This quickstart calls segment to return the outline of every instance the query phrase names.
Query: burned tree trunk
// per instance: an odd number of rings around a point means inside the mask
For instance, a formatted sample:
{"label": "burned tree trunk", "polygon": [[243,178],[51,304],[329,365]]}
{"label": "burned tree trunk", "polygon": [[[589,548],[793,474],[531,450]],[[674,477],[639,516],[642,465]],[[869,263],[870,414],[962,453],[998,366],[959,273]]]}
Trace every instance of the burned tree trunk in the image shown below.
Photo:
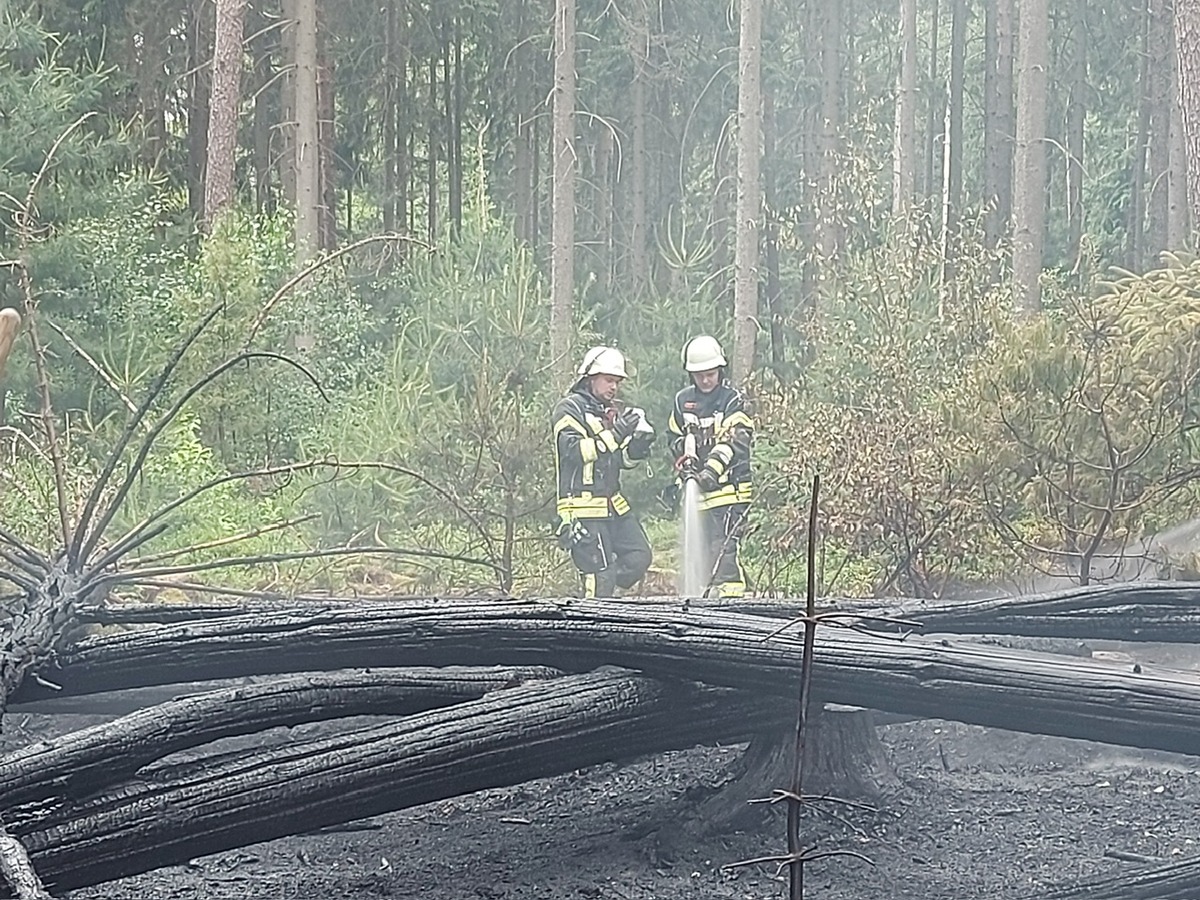
{"label": "burned tree trunk", "polygon": [[357,715],[408,715],[479,698],[491,691],[560,674],[546,668],[532,668],[450,669],[382,669],[293,675],[264,683],[227,688],[172,700],[107,723],[27,746],[0,758],[0,804],[6,807],[65,794],[80,796],[129,778],[143,766],[171,753],[232,736],[258,732],[269,728]]}
{"label": "burned tree trunk", "polygon": [[[11,615],[0,625],[0,715],[4,710],[10,696],[22,683],[28,673],[37,671],[65,641],[67,632],[75,622],[75,604],[82,599],[73,579],[61,570],[61,564],[51,567],[50,562],[32,549],[26,548],[27,558],[15,548],[20,544],[13,538],[11,550],[0,550],[0,555],[11,562],[10,557],[25,564],[30,579],[38,579],[28,585],[24,593],[9,597],[4,605]],[[10,573],[10,577],[23,579],[27,575]]]}
{"label": "burned tree trunk", "polygon": [[1132,874],[1124,874],[1084,882],[1041,895],[1039,900],[1193,900],[1200,895],[1200,859],[1195,858],[1172,864],[1143,870]]}
{"label": "burned tree trunk", "polygon": [[6,834],[0,833],[0,875],[12,889],[20,900],[51,900],[51,896],[46,890],[39,877],[33,868],[23,846],[19,841]]}
{"label": "burned tree trunk", "polygon": [[[806,794],[871,803],[877,802],[900,787],[900,780],[887,761],[883,746],[877,736],[871,710],[848,707],[826,708],[809,719],[805,764]],[[750,829],[760,824],[771,807],[763,801],[788,785],[793,762],[796,725],[781,718],[777,727],[754,736],[741,758],[730,769],[728,781],[710,797],[703,801],[692,819],[700,833],[713,834]]]}
{"label": "burned tree trunk", "polygon": [[[608,601],[443,601],[410,604],[382,603],[370,608],[329,609],[306,616],[268,614],[153,627],[119,635],[84,639],[58,656],[60,669],[51,674],[67,693],[108,690],[154,683],[165,670],[182,680],[369,665],[535,664],[575,671],[620,664],[659,677],[701,681],[791,698],[795,696],[801,641],[774,620],[716,610],[685,611],[663,606],[636,606]],[[920,637],[902,640],[825,627],[818,641],[813,687],[828,701],[1009,729],[1196,754],[1200,752],[1200,675],[1132,670],[1127,666]]]}
{"label": "burned tree trunk", "polygon": [[58,891],[106,881],[234,847],[605,762],[629,760],[645,754],[690,746],[698,741],[744,740],[779,714],[770,700],[749,701],[735,692],[688,684],[655,682],[622,670],[608,670],[503,690],[483,698],[387,724],[227,758],[218,757],[199,767],[145,769],[140,779],[94,797],[64,801],[56,810],[45,805],[0,808],[14,835],[20,837],[45,882]]}
{"label": "burned tree trunk", "polygon": [[[872,630],[896,632],[914,630],[968,634],[1004,634],[1034,637],[1175,642],[1200,642],[1200,584],[1168,581],[1164,582],[1139,582],[1081,587],[1039,594],[939,602],[918,598],[898,598],[890,600],[825,598],[819,604],[822,611],[836,610],[862,619],[862,626]],[[317,599],[242,600],[181,606],[177,604],[91,607],[80,616],[84,621],[102,624],[158,624],[242,615],[309,615],[331,609],[376,609],[380,601],[321,597]],[[721,610],[771,618],[790,619],[801,616],[803,602],[795,599],[688,600],[686,606],[656,598],[622,600],[624,605],[679,610]],[[412,598],[402,601],[406,605],[438,602],[436,598]],[[890,625],[878,620],[886,618],[905,622]]]}

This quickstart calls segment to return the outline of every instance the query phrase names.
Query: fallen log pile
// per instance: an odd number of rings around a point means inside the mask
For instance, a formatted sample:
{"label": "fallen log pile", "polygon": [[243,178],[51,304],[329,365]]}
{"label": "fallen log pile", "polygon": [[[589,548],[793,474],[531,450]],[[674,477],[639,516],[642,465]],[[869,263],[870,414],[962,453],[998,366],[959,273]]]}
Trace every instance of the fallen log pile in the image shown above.
{"label": "fallen log pile", "polygon": [[[614,664],[658,677],[697,681],[786,698],[796,697],[801,642],[793,632],[779,633],[779,621],[720,610],[681,610],[677,606],[633,605],[611,601],[447,601],[329,607],[303,616],[291,611],[222,617],[199,622],[162,625],[84,639],[59,655],[59,669],[42,671],[67,694],[156,684],[169,671],[174,679],[190,680],[330,667],[483,665],[542,665],[577,672]],[[1200,675],[1144,668],[914,636],[906,640],[827,627],[819,634],[813,687],[822,700],[918,716],[946,718],[967,723],[1200,755]],[[48,695],[48,688],[28,683],[17,698]]]}
{"label": "fallen log pile", "polygon": [[[693,744],[743,739],[787,726],[798,689],[801,638],[786,625],[787,605],[756,602],[754,614],[671,602],[441,600],[400,600],[211,605],[200,618],[110,631],[68,643],[11,697],[12,703],[181,682],[283,674],[271,681],[173,700],[93,730],[26,747],[0,760],[0,819],[30,852],[37,873],[56,890],[96,883],[224,849],[490,787]],[[1006,649],[971,642],[823,627],[818,632],[814,688],[820,700],[1011,729],[1200,755],[1200,676]],[[1080,637],[1190,635],[1200,589],[1182,585],[1131,585],[961,605],[853,605],[854,615],[916,618],[935,629]],[[359,715],[404,716],[387,722],[274,746],[209,752],[212,740],[280,726]],[[146,609],[94,611],[90,617],[128,625],[155,613]],[[1198,887],[1185,864],[1162,876]],[[1092,896],[1177,896],[1173,894],[1103,893]],[[505,669],[444,669],[486,665]]]}
{"label": "fallen log pile", "polygon": [[[652,680],[627,671],[609,669],[508,688],[457,705],[327,737],[216,758],[182,766],[143,766],[137,779],[123,780],[81,798],[46,781],[24,787],[24,796],[53,795],[33,803],[12,805],[5,794],[2,813],[11,834],[21,839],[45,885],[59,891],[102,882],[223,850],[493,787],[510,785],[611,760],[623,761],[704,741],[743,741],[791,714],[769,698],[751,702],[734,690]],[[197,705],[216,703],[216,698],[192,698]],[[75,756],[87,756],[84,746],[74,747]],[[99,730],[90,739],[106,743]],[[0,769],[15,768],[7,758]]]}
{"label": "fallen log pile", "polygon": [[409,715],[480,698],[490,692],[534,680],[544,680],[561,674],[546,668],[517,667],[481,669],[450,667],[443,669],[385,669],[303,673],[243,687],[234,687],[183,697],[129,714],[115,721],[77,731],[50,741],[38,741],[0,758],[0,804],[5,809],[62,795],[81,796],[134,775],[139,769],[174,752],[203,745],[224,738],[309,722],[364,715]]}

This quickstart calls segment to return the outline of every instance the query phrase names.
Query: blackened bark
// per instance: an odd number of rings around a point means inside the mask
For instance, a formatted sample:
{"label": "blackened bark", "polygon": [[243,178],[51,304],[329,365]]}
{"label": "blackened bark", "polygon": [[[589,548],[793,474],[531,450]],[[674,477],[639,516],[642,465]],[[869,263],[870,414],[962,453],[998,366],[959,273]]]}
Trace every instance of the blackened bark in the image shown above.
{"label": "blackened bark", "polygon": [[260,683],[220,689],[174,699],[96,726],[66,734],[50,742],[40,741],[0,757],[0,804],[9,809],[29,802],[64,796],[86,796],[130,778],[141,767],[168,754],[236,735],[251,734],[275,727],[360,715],[409,715],[476,699],[491,691],[557,676],[555,670],[531,667],[481,668],[450,667],[442,669],[380,669],[301,673]]}
{"label": "blackened bark", "polygon": [[[341,608],[299,617],[282,614],[233,617],[183,625],[168,625],[110,637],[87,638],[59,654],[60,670],[46,672],[66,693],[106,690],[155,683],[166,671],[183,680],[378,664],[382,657],[391,665],[547,665],[577,671],[608,664],[630,666],[655,677],[680,678],[793,697],[801,642],[793,633],[775,635],[779,621],[737,613],[596,601],[443,601],[437,604],[380,603],[369,609]],[[1060,657],[1013,651],[962,641],[948,642],[913,636],[904,641],[825,628],[818,642],[814,687],[828,701],[915,715],[929,715],[976,724],[1188,753],[1200,753],[1200,676],[1156,672],[1154,677],[1103,663],[1075,659],[1065,669]]]}
{"label": "blackened bark", "polygon": [[770,704],[691,685],[668,685],[612,669],[496,692],[482,699],[329,738],[289,744],[226,760],[216,758],[196,772],[183,769],[121,788],[32,818],[14,828],[46,883],[58,891],[99,883],[222,850],[609,761],[626,761],[648,753],[689,746],[699,741],[745,740],[779,714]]}

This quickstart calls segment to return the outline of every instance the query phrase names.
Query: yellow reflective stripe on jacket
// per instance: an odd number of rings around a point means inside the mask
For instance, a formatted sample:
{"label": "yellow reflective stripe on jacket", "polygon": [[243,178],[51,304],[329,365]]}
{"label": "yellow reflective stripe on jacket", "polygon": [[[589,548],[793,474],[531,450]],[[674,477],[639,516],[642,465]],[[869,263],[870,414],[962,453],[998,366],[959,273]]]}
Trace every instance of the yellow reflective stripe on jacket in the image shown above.
{"label": "yellow reflective stripe on jacket", "polygon": [[555,424],[553,430],[556,452],[558,445],[558,435],[565,430],[570,430],[584,436],[578,442],[579,453],[586,469],[588,464],[595,461],[599,455],[600,449],[595,438],[590,437],[587,428],[575,418],[569,415],[563,415]]}
{"label": "yellow reflective stripe on jacket", "polygon": [[745,581],[737,581],[735,582],[724,582],[718,586],[718,593],[720,598],[725,599],[740,599],[744,598],[746,591],[746,585]]}
{"label": "yellow reflective stripe on jacket", "polygon": [[582,423],[570,415],[564,415],[554,424],[553,433],[555,437],[562,431],[569,428],[583,435],[588,435],[588,432]]}
{"label": "yellow reflective stripe on jacket", "polygon": [[579,518],[602,518],[610,516],[610,498],[612,511],[618,515],[627,514],[631,508],[628,502],[619,492],[611,498],[584,496],[561,498],[557,501],[556,509],[560,516],[568,519]]}
{"label": "yellow reflective stripe on jacket", "polygon": [[752,484],[747,483],[736,485],[726,485],[714,491],[702,494],[699,503],[699,509],[704,510],[716,508],[737,503],[751,503],[753,493]]}
{"label": "yellow reflective stripe on jacket", "polygon": [[751,418],[743,411],[738,410],[722,420],[721,424],[720,433],[722,436],[735,427],[740,426],[753,430],[754,427]]}
{"label": "yellow reflective stripe on jacket", "polygon": [[617,452],[620,448],[620,446],[611,430],[605,430],[600,432],[597,439],[602,442],[609,452]]}

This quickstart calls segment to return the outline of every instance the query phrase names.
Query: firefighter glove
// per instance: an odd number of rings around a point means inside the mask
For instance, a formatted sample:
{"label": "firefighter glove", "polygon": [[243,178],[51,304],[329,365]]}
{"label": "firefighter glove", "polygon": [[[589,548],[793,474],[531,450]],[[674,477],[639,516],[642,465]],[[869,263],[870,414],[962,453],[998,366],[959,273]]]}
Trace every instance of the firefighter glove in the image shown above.
{"label": "firefighter glove", "polygon": [[634,433],[627,448],[630,458],[635,459],[644,459],[648,457],[655,438],[654,432],[638,431]]}
{"label": "firefighter glove", "polygon": [[611,427],[613,433],[619,443],[623,443],[634,433],[637,428],[640,418],[636,412],[631,409],[627,409],[616,417]]}
{"label": "firefighter glove", "polygon": [[697,482],[702,492],[708,493],[717,490],[719,486],[719,477],[712,469],[705,467],[700,471],[696,477]]}
{"label": "firefighter glove", "polygon": [[566,551],[572,551],[576,545],[585,541],[589,534],[587,530],[579,520],[564,520],[560,524],[556,534],[560,548]]}

